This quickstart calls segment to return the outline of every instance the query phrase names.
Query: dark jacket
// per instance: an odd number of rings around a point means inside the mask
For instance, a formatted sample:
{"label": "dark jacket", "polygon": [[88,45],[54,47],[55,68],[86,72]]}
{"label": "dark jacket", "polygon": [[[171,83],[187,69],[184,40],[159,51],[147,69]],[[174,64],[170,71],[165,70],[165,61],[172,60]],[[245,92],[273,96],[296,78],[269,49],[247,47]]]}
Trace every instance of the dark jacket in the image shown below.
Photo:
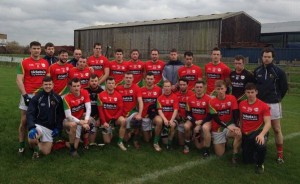
{"label": "dark jacket", "polygon": [[178,61],[169,61],[165,66],[163,72],[163,80],[169,80],[173,86],[174,85],[178,82],[178,69],[184,65],[180,60],[176,60]]}
{"label": "dark jacket", "polygon": [[71,64],[75,67],[77,66],[78,59],[77,61],[75,58],[74,58],[73,58],[69,61],[67,62]]}
{"label": "dark jacket", "polygon": [[257,97],[261,100],[267,103],[276,103],[281,102],[281,101],[285,95],[288,89],[287,77],[284,71],[272,63],[267,65],[262,65],[258,67],[254,70],[254,75],[257,88],[258,92],[258,96]]}
{"label": "dark jacket", "polygon": [[26,117],[27,125],[28,130],[35,128],[35,124],[38,124],[52,130],[55,128],[62,129],[62,122],[64,118],[64,114],[63,103],[61,97],[53,92],[53,91],[49,94],[47,93],[43,90],[34,96],[30,102],[28,108]]}
{"label": "dark jacket", "polygon": [[51,57],[47,55],[46,56],[45,54],[44,59],[48,61],[49,65],[49,66],[53,64],[58,61],[58,58],[54,56]]}

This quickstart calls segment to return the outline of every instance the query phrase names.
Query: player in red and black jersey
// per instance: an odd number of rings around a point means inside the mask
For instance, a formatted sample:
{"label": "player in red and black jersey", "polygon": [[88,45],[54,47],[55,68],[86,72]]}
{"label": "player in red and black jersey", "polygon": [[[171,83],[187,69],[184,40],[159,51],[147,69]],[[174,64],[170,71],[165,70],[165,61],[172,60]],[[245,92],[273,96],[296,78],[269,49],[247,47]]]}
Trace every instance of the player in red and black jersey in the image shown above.
{"label": "player in red and black jersey", "polygon": [[239,55],[236,55],[234,59],[234,64],[235,70],[230,73],[230,77],[232,90],[232,95],[234,95],[239,103],[241,101],[245,99],[246,99],[245,90],[244,90],[247,83],[253,83],[255,79],[252,73],[245,69],[244,64],[245,66],[245,59],[243,56]]}
{"label": "player in red and black jersey", "polygon": [[106,79],[109,75],[109,63],[108,59],[104,56],[103,56],[101,52],[102,50],[102,44],[98,43],[94,43],[93,50],[93,55],[88,58],[87,62],[88,66],[93,68],[94,69],[94,73],[98,75],[99,79],[99,85],[104,86],[104,83]]}
{"label": "player in red and black jersey", "polygon": [[164,122],[163,123],[163,125],[169,129],[167,148],[167,150],[173,149],[172,148],[172,141],[175,133],[175,129],[177,125],[176,117],[177,117],[179,107],[178,100],[177,96],[173,93],[172,92],[172,87],[171,82],[167,80],[163,82],[163,94],[159,97],[158,98],[157,102],[157,106],[159,117],[155,118],[154,121],[158,123]]}
{"label": "player in red and black jersey", "polygon": [[123,141],[126,129],[126,124],[125,119],[122,115],[124,106],[123,105],[123,100],[121,94],[120,94],[116,91],[115,90],[116,85],[115,81],[113,77],[109,76],[106,80],[106,84],[105,91],[101,92],[98,96],[98,100],[97,102],[99,113],[100,118],[100,122],[104,130],[102,131],[104,143],[110,143],[112,138],[112,129],[115,124],[120,126],[119,133],[118,145],[123,151],[127,150],[128,149],[124,146]]}
{"label": "player in red and black jersey", "polygon": [[214,93],[215,86],[214,86],[216,81],[219,80],[224,80],[226,83],[226,85],[230,84],[230,77],[229,79],[230,72],[230,68],[220,60],[221,58],[221,52],[219,48],[214,48],[211,55],[212,61],[205,65],[205,74],[207,86],[206,94],[213,96],[217,95]]}
{"label": "player in red and black jersey", "polygon": [[140,87],[144,86],[143,85],[144,69],[144,65],[145,63],[143,61],[139,60],[139,51],[137,49],[133,49],[132,51],[131,49],[131,60],[127,62],[127,67],[129,72],[133,74],[134,78],[134,79],[133,83],[138,85]]}
{"label": "player in red and black jersey", "polygon": [[237,153],[238,153],[241,142],[241,132],[239,127],[238,129],[238,119],[239,115],[238,106],[236,99],[233,95],[226,95],[226,85],[224,80],[217,80],[215,84],[215,90],[217,94],[216,98],[212,98],[209,103],[210,113],[212,117],[212,135],[214,147],[215,152],[217,156],[222,156],[225,151],[225,144],[228,138],[234,138],[233,145],[233,155],[232,160],[233,164],[236,164]]}
{"label": "player in red and black jersey", "polygon": [[[78,78],[74,78],[69,81],[68,85],[70,89],[70,93],[65,96],[63,100],[64,108],[66,118],[63,123],[64,128],[68,131],[69,136],[70,148],[70,155],[74,157],[78,157],[77,149],[78,147],[81,135],[82,129],[86,132],[86,131],[90,130],[90,124],[91,104],[89,95],[86,90],[81,88],[80,81]],[[88,143],[88,135],[89,134],[85,133],[84,138],[84,145],[86,146]]]}
{"label": "player in red and black jersey", "polygon": [[189,144],[191,136],[191,130],[194,128],[195,139],[194,140],[195,146],[199,149],[204,148],[203,157],[205,158],[209,156],[209,150],[211,142],[211,123],[208,116],[209,112],[209,103],[210,99],[209,95],[205,94],[205,85],[204,81],[200,80],[202,81],[197,81],[194,88],[196,94],[192,96],[188,99],[186,108],[187,120],[184,125],[185,141],[184,152],[185,154],[189,152]]}
{"label": "player in red and black jersey", "polygon": [[142,97],[144,106],[142,114],[142,128],[145,142],[149,142],[152,136],[152,127],[155,122],[154,139],[153,146],[156,151],[161,151],[161,147],[159,146],[159,142],[160,134],[162,127],[162,121],[153,121],[154,118],[158,115],[157,112],[156,107],[157,99],[162,93],[162,92],[161,88],[156,85],[154,85],[154,76],[152,72],[148,72],[145,77],[145,86],[141,88]]}
{"label": "player in red and black jersey", "polygon": [[135,148],[139,149],[140,146],[138,141],[139,137],[139,130],[142,123],[142,119],[143,103],[141,91],[137,84],[133,84],[133,74],[129,72],[126,72],[124,78],[124,85],[121,85],[116,87],[116,91],[117,91],[122,95],[124,107],[123,110],[123,116],[125,117],[126,121],[126,128],[127,130],[126,139],[129,140],[131,136],[131,129],[134,129],[133,132],[134,135],[133,140]]}
{"label": "player in red and black jersey", "polygon": [[243,101],[239,104],[240,113],[240,117],[242,136],[242,149],[243,161],[246,163],[256,163],[256,171],[259,175],[264,172],[264,165],[263,165],[266,154],[267,149],[266,148],[267,133],[271,127],[270,108],[267,104],[255,97],[258,92],[254,83],[248,83],[245,87],[245,93],[248,99]]}
{"label": "player in red and black jersey", "polygon": [[178,135],[178,142],[180,146],[184,146],[185,141],[184,130],[184,124],[186,120],[186,105],[189,98],[189,97],[194,95],[194,93],[190,90],[188,89],[189,83],[189,81],[185,78],[181,78],[178,80],[179,86],[179,91],[174,94],[178,97],[179,107],[178,114],[176,118],[176,119],[178,123],[177,127]]}
{"label": "player in red and black jersey", "polygon": [[162,75],[165,65],[165,63],[163,61],[159,60],[159,51],[156,49],[152,49],[151,52],[151,60],[147,61],[145,64],[145,73],[151,72],[153,73],[155,78],[155,82],[154,83],[160,87],[162,87],[163,82],[163,78]]}
{"label": "player in red and black jersey", "polygon": [[51,65],[49,69],[50,71],[50,75],[53,81],[54,85],[54,92],[60,95],[61,96],[63,96],[69,92],[67,85],[69,79],[69,75],[70,71],[73,67],[74,66],[68,63],[67,62],[68,56],[68,52],[65,50],[60,50],[58,54],[59,57],[57,62]]}
{"label": "player in red and black jersey", "polygon": [[82,88],[86,88],[88,86],[88,82],[91,74],[93,73],[91,69],[87,66],[87,60],[86,58],[82,56],[81,59],[80,57],[77,63],[77,66],[71,69],[69,78],[71,79],[75,78],[79,78],[80,79],[80,83]]}
{"label": "player in red and black jersey", "polygon": [[189,81],[188,84],[188,89],[192,91],[195,85],[196,81],[201,80],[202,80],[202,69],[198,66],[193,64],[193,53],[189,51],[188,51],[184,53],[185,65],[180,68],[179,67],[178,74],[179,78],[185,78]]}
{"label": "player in red and black jersey", "polygon": [[40,57],[41,51],[41,43],[34,41],[30,43],[30,52],[31,54],[29,58],[23,60],[18,67],[16,80],[17,86],[21,94],[20,102],[19,104],[19,108],[21,111],[21,117],[19,129],[19,144],[20,142],[19,150],[19,154],[23,154],[25,146],[26,126],[26,112],[30,101],[34,94],[41,90],[43,78],[49,73],[49,66],[48,62]]}
{"label": "player in red and black jersey", "polygon": [[124,76],[128,69],[127,68],[127,63],[124,59],[123,61],[123,50],[121,49],[116,49],[115,54],[115,60],[111,61],[110,64],[110,76],[114,77],[116,84],[116,86],[122,85],[124,83],[123,78],[124,80]]}
{"label": "player in red and black jersey", "polygon": [[100,125],[99,116],[98,106],[97,104],[98,94],[102,92],[103,90],[99,85],[99,76],[94,73],[95,74],[91,74],[89,81],[89,86],[86,88],[85,88],[88,92],[90,97],[91,103],[91,123],[93,126],[89,132],[89,140],[90,144],[88,144],[92,146],[96,145],[95,140],[96,142],[97,130],[98,126]]}

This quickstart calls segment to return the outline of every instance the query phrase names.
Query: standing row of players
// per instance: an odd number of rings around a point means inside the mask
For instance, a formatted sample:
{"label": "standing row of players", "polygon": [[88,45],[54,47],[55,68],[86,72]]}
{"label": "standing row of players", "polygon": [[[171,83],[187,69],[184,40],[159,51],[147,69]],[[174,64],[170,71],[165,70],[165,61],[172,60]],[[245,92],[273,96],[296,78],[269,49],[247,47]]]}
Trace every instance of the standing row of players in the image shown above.
{"label": "standing row of players", "polygon": [[[231,116],[229,120],[234,117],[238,119],[239,114],[235,111],[221,110],[216,110],[215,113],[208,113],[208,109],[199,108],[195,108],[188,112],[194,111],[204,115],[201,119],[185,113],[189,106],[183,101],[188,98],[186,92],[195,87],[195,92],[197,95],[196,89],[197,81],[202,79],[202,73],[201,68],[193,64],[193,53],[187,52],[184,54],[185,64],[178,69],[177,65],[167,64],[166,67],[162,61],[158,60],[158,50],[154,49],[150,52],[152,60],[145,63],[138,60],[138,50],[133,50],[131,53],[132,60],[128,62],[123,61],[123,51],[119,48],[115,53],[116,60],[108,62],[106,58],[101,55],[101,44],[95,44],[94,49],[94,56],[89,57],[88,62],[90,67],[86,67],[86,59],[82,57],[79,58],[75,68],[67,65],[67,52],[63,51],[59,51],[59,60],[54,64],[50,66],[50,75],[53,79],[55,92],[64,95],[67,90],[67,82],[70,81],[70,86],[71,91],[64,97],[65,111],[66,119],[63,124],[69,130],[71,155],[77,155],[77,150],[81,129],[73,127],[80,127],[87,130],[83,132],[93,132],[94,126],[97,125],[96,121],[91,121],[90,114],[92,110],[88,107],[90,102],[87,97],[80,97],[78,100],[78,93],[86,93],[79,88],[87,85],[90,78],[97,78],[97,86],[102,84],[106,81],[106,91],[100,94],[104,94],[109,92],[108,86],[110,81],[116,85],[116,89],[121,95],[121,101],[116,105],[120,105],[122,101],[125,104],[119,112],[114,109],[118,106],[110,104],[112,102],[102,103],[106,100],[116,100],[108,95],[101,99],[100,95],[98,100],[100,123],[106,132],[104,140],[108,143],[111,138],[111,128],[110,124],[120,124],[118,145],[123,150],[127,149],[123,143],[123,139],[129,139],[130,136],[134,137],[134,143],[135,147],[139,147],[138,142],[139,126],[143,125],[152,128],[152,126],[146,124],[152,122],[155,124],[154,145],[155,150],[160,151],[159,141],[161,129],[166,126],[169,130],[169,135],[167,141],[167,149],[171,148],[176,125],[179,131],[179,144],[184,146],[184,152],[188,153],[191,134],[191,128],[197,124],[205,123],[202,127],[202,131],[208,133],[203,133],[206,140],[197,145],[201,147],[205,147],[204,155],[209,155],[210,133],[210,129],[213,129],[213,136],[215,151],[217,155],[223,155],[225,148],[224,139],[214,137],[214,132],[224,131],[213,126],[211,128],[210,122],[226,127],[221,117]],[[35,93],[30,87],[40,87],[40,79],[47,74],[47,67],[48,63],[44,61],[39,63],[40,45],[32,43],[30,46],[32,57],[22,62],[19,73],[17,77],[17,82],[23,97],[21,101],[20,107],[26,108],[26,104],[22,104],[30,101],[30,96]],[[219,96],[219,88],[227,89],[225,81],[229,84],[229,79],[230,69],[220,61],[221,56],[220,50],[216,48],[212,52],[212,62],[205,66],[206,79],[208,84],[206,92],[211,95],[215,88],[216,96]],[[146,108],[145,102],[150,101],[156,101],[153,97],[148,99],[141,96],[134,97],[130,94],[139,95],[138,88],[135,84],[141,85],[145,72],[153,77],[153,86],[163,86],[164,94],[157,100],[158,107]],[[239,71],[237,66],[236,74],[231,76],[233,89],[238,89],[238,91],[242,91],[238,97],[244,96],[243,90],[246,83],[251,81],[250,74],[246,76]],[[237,138],[234,142],[234,153],[237,153],[239,142],[241,135],[239,128],[228,128],[225,130],[230,130],[228,135]],[[29,126],[31,138],[35,138],[41,132]],[[24,151],[24,139],[20,133],[20,152]],[[26,121],[24,111],[22,111],[22,122],[20,128],[21,133]],[[235,65],[243,65],[244,61],[242,57],[235,59]],[[78,89],[73,91],[73,83],[80,83]],[[152,121],[143,119],[150,115],[152,111]],[[85,107],[85,115],[84,120],[81,120],[84,107]],[[88,140],[88,135],[84,136],[85,147]],[[112,110],[113,114],[108,116],[104,115]],[[105,78],[108,71],[112,77]],[[180,78],[179,82],[173,79],[179,76]],[[83,99],[86,99],[83,104],[78,102]],[[225,106],[220,101],[217,106]],[[172,92],[179,91],[175,97]],[[146,85],[142,88],[147,88],[147,74],[146,77]],[[130,127],[133,127],[134,131],[128,131]],[[222,85],[219,81],[215,83],[217,79],[221,79]],[[234,105],[234,102],[230,102],[230,107]],[[210,103],[208,100],[205,104],[208,106]],[[175,52],[177,54],[175,50],[172,50],[170,55]],[[103,72],[97,74],[98,69]],[[144,138],[148,141],[150,136]],[[174,68],[179,71],[174,73]],[[94,71],[97,75],[91,75]],[[155,114],[155,110],[158,110],[158,114]],[[26,87],[27,83],[27,91],[22,85]],[[239,123],[235,120],[236,126]],[[196,128],[195,132],[200,132]],[[95,56],[97,52],[99,57]],[[184,96],[179,94],[183,92]],[[177,101],[179,107],[176,107]],[[109,64],[105,64],[106,60]],[[242,72],[246,71],[242,68]],[[170,81],[166,79],[170,77]],[[30,79],[34,79],[29,83]],[[146,93],[150,94],[146,89]],[[77,91],[76,96],[74,91]]]}

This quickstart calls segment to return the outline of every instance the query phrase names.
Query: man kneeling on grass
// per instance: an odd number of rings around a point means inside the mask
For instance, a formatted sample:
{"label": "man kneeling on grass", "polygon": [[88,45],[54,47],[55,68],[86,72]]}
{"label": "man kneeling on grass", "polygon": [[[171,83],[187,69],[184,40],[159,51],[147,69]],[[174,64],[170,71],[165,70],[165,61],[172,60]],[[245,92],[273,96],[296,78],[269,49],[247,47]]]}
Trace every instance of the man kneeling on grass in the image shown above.
{"label": "man kneeling on grass", "polygon": [[58,135],[62,128],[62,122],[64,117],[63,110],[63,105],[61,97],[53,92],[53,82],[50,76],[46,76],[43,80],[42,86],[43,90],[34,96],[30,102],[27,112],[27,126],[29,131],[28,134],[28,141],[31,147],[34,151],[32,158],[34,159],[39,158],[39,152],[41,151],[44,155],[48,155],[51,151],[53,142],[53,137]]}
{"label": "man kneeling on grass", "polygon": [[242,138],[243,161],[246,163],[256,163],[256,173],[261,174],[264,172],[264,165],[263,165],[266,154],[266,147],[267,133],[271,127],[270,108],[267,104],[256,98],[256,96],[258,93],[256,86],[252,83],[248,83],[245,87],[245,93],[247,97],[247,100],[242,101],[239,105],[241,119],[240,117],[241,124]]}

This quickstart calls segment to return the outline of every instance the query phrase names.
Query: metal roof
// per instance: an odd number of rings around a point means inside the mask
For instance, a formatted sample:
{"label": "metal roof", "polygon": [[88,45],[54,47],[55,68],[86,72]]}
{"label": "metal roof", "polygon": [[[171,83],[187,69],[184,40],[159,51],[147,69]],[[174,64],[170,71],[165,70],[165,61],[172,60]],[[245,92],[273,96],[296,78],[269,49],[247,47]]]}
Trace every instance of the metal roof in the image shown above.
{"label": "metal roof", "polygon": [[268,23],[262,24],[261,31],[261,33],[275,33],[292,32],[300,32],[300,21],[289,21],[291,22],[286,22],[272,23]]}
{"label": "metal roof", "polygon": [[244,12],[242,11],[238,12],[229,12],[220,14],[202,15],[195,16],[191,16],[180,18],[164,19],[148,21],[140,21],[124,23],[110,24],[103,25],[91,26],[77,29],[75,30],[80,30],[99,29],[107,28],[126,27],[136,26],[149,25],[163,24],[174,23],[185,22],[202,21],[213,20],[224,19],[232,17],[237,15],[244,14],[260,24],[258,21]]}

